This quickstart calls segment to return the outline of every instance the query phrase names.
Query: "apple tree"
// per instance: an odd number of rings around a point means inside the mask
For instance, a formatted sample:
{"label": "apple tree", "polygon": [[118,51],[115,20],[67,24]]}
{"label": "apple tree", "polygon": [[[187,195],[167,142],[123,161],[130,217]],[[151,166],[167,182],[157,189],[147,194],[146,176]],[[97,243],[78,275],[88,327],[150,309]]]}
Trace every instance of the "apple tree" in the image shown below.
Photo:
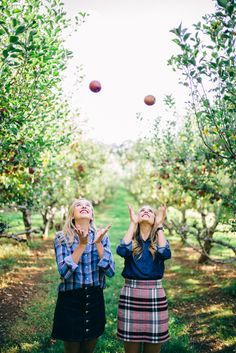
{"label": "apple tree", "polygon": [[[171,209],[172,207],[179,212],[173,212],[166,225],[171,232],[176,231],[185,242],[190,235],[194,240],[194,246],[201,254],[199,261],[204,262],[210,258],[210,252],[213,244],[218,242],[213,236],[221,222],[225,222],[231,211],[228,207],[228,200],[232,199],[233,184],[228,170],[222,168],[215,163],[215,155],[211,155],[202,145],[193,121],[188,118],[179,130],[173,121],[166,125],[165,130],[159,131],[160,121],[156,121],[153,138],[144,140],[127,149],[123,148],[122,161],[124,166],[128,167],[128,188],[140,204],[149,203],[157,207],[165,201]],[[223,244],[229,248],[234,251],[230,244]],[[198,249],[195,245],[199,245]]]}
{"label": "apple tree", "polygon": [[70,23],[66,16],[63,5],[60,1],[54,0],[41,1],[35,0],[27,0],[23,2],[15,0],[2,0],[0,6],[1,15],[0,26],[0,119],[1,126],[0,137],[1,204],[10,205],[16,205],[23,213],[26,230],[31,229],[30,210],[37,203],[42,191],[42,183],[39,182],[43,165],[43,156],[46,151],[56,151],[69,143],[71,134],[68,103],[63,99],[61,84],[62,73],[66,68],[68,60],[72,55],[65,47],[62,33],[68,27]]}
{"label": "apple tree", "polygon": [[193,25],[193,30],[185,28],[180,24],[177,28],[170,30],[176,36],[173,40],[179,47],[180,53],[172,56],[169,63],[175,71],[180,71],[182,75],[180,79],[180,83],[188,87],[190,95],[189,107],[194,113],[201,138],[211,153],[220,158],[225,165],[231,165],[231,174],[235,173],[236,149],[236,106],[235,102],[236,88],[236,34],[235,30],[236,16],[236,5],[234,0],[217,0],[215,3],[215,13],[204,15],[201,21]]}

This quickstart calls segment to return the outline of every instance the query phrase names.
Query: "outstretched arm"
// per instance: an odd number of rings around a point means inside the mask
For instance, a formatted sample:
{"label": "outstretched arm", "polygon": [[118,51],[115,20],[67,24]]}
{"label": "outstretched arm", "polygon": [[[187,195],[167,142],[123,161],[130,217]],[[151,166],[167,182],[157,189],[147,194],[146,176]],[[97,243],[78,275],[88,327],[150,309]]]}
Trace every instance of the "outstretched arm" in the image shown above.
{"label": "outstretched arm", "polygon": [[125,257],[129,256],[132,252],[132,242],[133,236],[137,228],[138,222],[138,217],[135,213],[133,208],[129,203],[128,208],[130,220],[130,224],[128,229],[123,239],[120,244],[117,248],[117,254],[121,256],[121,257]]}

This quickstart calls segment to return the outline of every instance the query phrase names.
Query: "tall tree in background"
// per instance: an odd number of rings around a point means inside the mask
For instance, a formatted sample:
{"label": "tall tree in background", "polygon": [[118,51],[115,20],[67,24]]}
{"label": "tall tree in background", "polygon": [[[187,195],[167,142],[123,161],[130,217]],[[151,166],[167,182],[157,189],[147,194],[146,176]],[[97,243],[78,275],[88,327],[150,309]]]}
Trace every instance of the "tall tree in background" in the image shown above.
{"label": "tall tree in background", "polygon": [[0,22],[0,120],[1,124],[0,137],[0,172],[1,194],[0,198],[1,204],[17,205],[23,213],[26,228],[30,228],[30,209],[36,202],[42,190],[39,182],[45,151],[50,150],[56,152],[60,146],[69,142],[70,132],[67,103],[63,100],[62,91],[60,84],[62,72],[66,69],[67,61],[73,55],[64,46],[62,35],[63,30],[69,25],[69,21],[66,17],[62,2],[55,0],[43,1],[39,0],[11,1],[2,0],[0,4],[1,17]]}
{"label": "tall tree in background", "polygon": [[183,73],[179,83],[189,87],[191,99],[189,102],[190,108],[195,114],[201,137],[204,143],[212,153],[218,157],[224,159],[222,163],[231,164],[235,172],[236,150],[236,106],[235,102],[236,90],[236,5],[234,0],[218,0],[214,3],[216,8],[215,13],[205,15],[199,23],[193,25],[194,29],[193,34],[187,29],[182,27],[182,23],[178,28],[171,30],[176,37],[173,41],[180,47],[180,54],[172,56],[168,63],[175,69]]}

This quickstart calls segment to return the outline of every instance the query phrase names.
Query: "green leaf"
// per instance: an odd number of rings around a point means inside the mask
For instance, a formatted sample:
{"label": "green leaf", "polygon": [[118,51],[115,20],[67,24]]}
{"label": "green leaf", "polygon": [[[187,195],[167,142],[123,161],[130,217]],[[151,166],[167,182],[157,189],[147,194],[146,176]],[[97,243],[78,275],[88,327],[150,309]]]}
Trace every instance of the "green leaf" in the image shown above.
{"label": "green leaf", "polygon": [[15,9],[14,8],[13,13],[21,13],[23,11],[20,9]]}
{"label": "green leaf", "polygon": [[20,34],[24,32],[26,28],[25,26],[19,26],[16,30],[16,35]]}
{"label": "green leaf", "polygon": [[191,34],[192,33],[187,33],[183,36],[183,40],[186,41],[189,37]]}
{"label": "green leaf", "polygon": [[0,36],[6,33],[5,32],[4,30],[0,28]]}
{"label": "green leaf", "polygon": [[179,39],[175,38],[176,39],[171,40],[178,45],[180,45],[181,44]]}
{"label": "green leaf", "polygon": [[13,18],[12,21],[13,26],[16,27],[17,23],[18,22],[16,18]]}
{"label": "green leaf", "polygon": [[19,39],[18,36],[10,36],[10,43],[17,43]]}
{"label": "green leaf", "polygon": [[4,58],[7,58],[8,56],[8,50],[6,49],[7,50],[3,50],[3,54]]}
{"label": "green leaf", "polygon": [[230,17],[233,13],[234,11],[234,5],[229,5],[231,6],[227,6],[227,11]]}
{"label": "green leaf", "polygon": [[36,30],[32,30],[31,32],[30,30],[28,41],[30,42],[34,41],[33,40],[34,35],[38,32]]}
{"label": "green leaf", "polygon": [[218,5],[224,8],[226,8],[228,3],[228,0],[217,0]]}
{"label": "green leaf", "polygon": [[179,34],[181,34],[182,26],[182,21],[177,29],[176,27],[176,30],[177,34],[181,35]]}

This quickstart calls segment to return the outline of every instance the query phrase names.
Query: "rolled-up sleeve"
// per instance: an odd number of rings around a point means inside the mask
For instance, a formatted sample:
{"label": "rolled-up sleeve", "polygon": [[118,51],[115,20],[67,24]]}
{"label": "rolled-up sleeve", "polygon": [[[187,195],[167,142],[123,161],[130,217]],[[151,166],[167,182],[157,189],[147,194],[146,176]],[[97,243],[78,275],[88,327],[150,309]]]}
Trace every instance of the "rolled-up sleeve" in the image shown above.
{"label": "rolled-up sleeve", "polygon": [[104,253],[103,257],[99,261],[97,266],[101,269],[105,271],[105,273],[108,277],[112,277],[115,273],[115,262],[114,262],[110,247],[110,241],[108,236],[105,236],[102,241],[102,244],[104,249]]}
{"label": "rolled-up sleeve", "polygon": [[157,246],[157,252],[159,256],[165,260],[170,259],[171,257],[171,252],[169,243],[166,239],[166,243],[164,247]]}
{"label": "rolled-up sleeve", "polygon": [[60,274],[63,278],[68,279],[73,273],[80,265],[75,263],[73,260],[71,255],[68,249],[65,241],[60,239],[60,236],[56,236],[54,242],[54,246],[58,270]]}
{"label": "rolled-up sleeve", "polygon": [[132,241],[126,244],[122,239],[120,242],[120,244],[117,248],[117,254],[121,256],[122,257],[127,257],[131,255],[132,255]]}

